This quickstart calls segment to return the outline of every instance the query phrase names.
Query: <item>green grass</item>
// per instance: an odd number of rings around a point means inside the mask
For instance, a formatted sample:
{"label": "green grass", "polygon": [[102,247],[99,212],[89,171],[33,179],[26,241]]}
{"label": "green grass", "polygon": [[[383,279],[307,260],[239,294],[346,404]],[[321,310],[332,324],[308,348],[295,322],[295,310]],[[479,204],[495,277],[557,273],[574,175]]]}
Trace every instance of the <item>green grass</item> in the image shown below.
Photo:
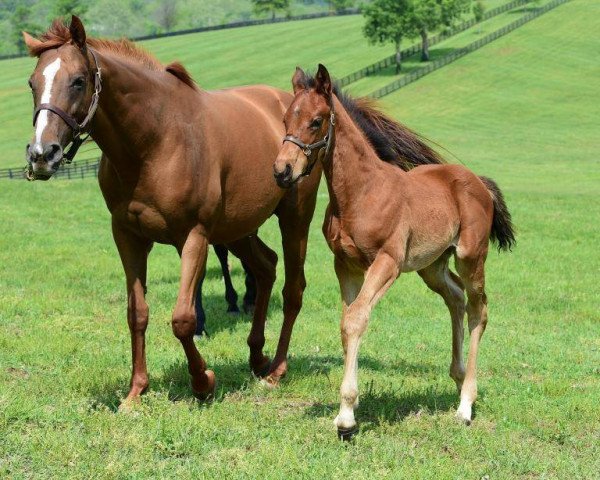
{"label": "green grass", "polygon": [[[266,391],[249,375],[246,367],[248,318],[227,316],[216,261],[211,255],[205,292],[211,339],[202,341],[201,351],[219,378],[218,396],[211,405],[197,404],[190,395],[183,354],[168,325],[177,290],[179,258],[171,247],[156,247],[151,256],[148,299],[152,317],[147,337],[151,390],[135,413],[119,414],[114,411],[126,391],[130,367],[123,273],[111,238],[109,217],[95,181],[3,182],[0,186],[0,428],[0,478],[383,478],[596,478],[600,467],[598,399],[600,395],[599,230],[600,205],[597,196],[600,174],[598,134],[600,93],[597,83],[599,38],[588,34],[600,28],[600,5],[576,0],[385,99],[384,106],[394,116],[448,148],[476,172],[494,177],[504,190],[519,231],[518,248],[510,255],[490,253],[487,269],[490,322],[481,346],[479,377],[480,394],[472,427],[458,425],[452,416],[458,402],[447,370],[450,359],[450,321],[441,300],[427,290],[414,274],[401,277],[374,312],[361,352],[359,420],[363,429],[353,444],[338,443],[332,421],[337,407],[342,360],[338,329],[340,301],[330,255],[319,228],[326,202],[326,190],[322,188],[309,245],[305,302],[294,333],[289,374],[277,391]],[[267,350],[272,354],[281,322],[281,295],[273,295],[267,332]],[[280,244],[275,222],[269,221],[260,234],[272,247]],[[234,262],[234,281],[240,290],[243,281],[238,262]],[[283,272],[279,265],[276,292],[281,291]]]}

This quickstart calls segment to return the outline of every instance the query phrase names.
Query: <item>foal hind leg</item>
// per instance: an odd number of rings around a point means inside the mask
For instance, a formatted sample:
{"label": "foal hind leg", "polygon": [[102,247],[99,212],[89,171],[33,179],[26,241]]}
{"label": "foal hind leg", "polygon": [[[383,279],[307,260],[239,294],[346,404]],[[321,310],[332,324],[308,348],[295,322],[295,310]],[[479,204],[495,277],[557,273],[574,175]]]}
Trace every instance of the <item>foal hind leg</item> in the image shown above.
{"label": "foal hind leg", "polygon": [[450,313],[452,325],[452,358],[450,368],[450,376],[455,381],[459,394],[465,377],[465,369],[463,359],[464,324],[465,304],[464,288],[459,277],[449,270],[448,265],[448,261],[451,254],[450,249],[430,266],[418,272],[421,277],[430,289],[442,296]]}
{"label": "foal hind leg", "polygon": [[480,242],[478,247],[470,249],[461,242],[457,248],[456,263],[457,270],[466,288],[468,300],[466,309],[470,334],[470,340],[465,379],[461,390],[460,403],[457,413],[457,417],[469,425],[472,418],[472,405],[477,397],[477,359],[479,344],[487,324],[487,300],[485,292],[485,280],[484,265],[487,254],[487,243]]}
{"label": "foal hind leg", "polygon": [[253,235],[227,245],[230,251],[243,261],[244,261],[255,277],[257,290],[256,301],[251,329],[247,341],[250,351],[249,363],[253,373],[258,376],[266,376],[271,361],[263,353],[265,338],[264,332],[269,302],[276,274],[277,255],[257,236]]}

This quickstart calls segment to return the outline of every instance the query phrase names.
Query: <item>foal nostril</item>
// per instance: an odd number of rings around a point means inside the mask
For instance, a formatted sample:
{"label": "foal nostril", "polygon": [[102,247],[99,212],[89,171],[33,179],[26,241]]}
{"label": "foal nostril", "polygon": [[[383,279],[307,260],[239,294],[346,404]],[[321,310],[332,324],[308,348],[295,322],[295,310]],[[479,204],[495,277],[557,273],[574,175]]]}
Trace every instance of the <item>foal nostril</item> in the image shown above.
{"label": "foal nostril", "polygon": [[292,172],[292,168],[290,164],[286,164],[285,170],[283,172],[279,172],[275,171],[274,174],[275,178],[282,180],[288,180],[291,176]]}

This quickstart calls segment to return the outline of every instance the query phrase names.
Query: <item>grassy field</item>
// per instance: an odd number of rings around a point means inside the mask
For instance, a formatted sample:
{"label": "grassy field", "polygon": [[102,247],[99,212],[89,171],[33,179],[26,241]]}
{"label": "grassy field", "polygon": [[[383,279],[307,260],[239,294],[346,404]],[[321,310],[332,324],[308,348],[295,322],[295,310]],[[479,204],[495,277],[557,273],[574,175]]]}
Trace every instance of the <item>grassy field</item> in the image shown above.
{"label": "grassy field", "polygon": [[[319,228],[327,198],[322,188],[309,245],[305,302],[295,330],[289,374],[277,391],[265,391],[247,372],[245,337],[249,328],[248,318],[226,316],[217,262],[211,255],[205,291],[211,338],[201,342],[201,351],[219,378],[216,401],[198,405],[190,394],[184,356],[168,324],[178,285],[178,257],[171,247],[155,247],[150,260],[148,301],[152,312],[147,338],[151,388],[138,410],[126,415],[115,411],[127,388],[130,367],[123,273],[110,234],[110,220],[95,181],[5,182],[0,183],[0,411],[0,478],[462,478],[466,479],[597,478],[600,466],[600,317],[598,310],[600,184],[598,88],[600,37],[589,34],[600,29],[600,3],[574,0],[478,51],[385,98],[384,109],[443,146],[475,171],[495,178],[503,188],[519,232],[517,249],[510,255],[491,253],[487,265],[490,322],[481,346],[479,380],[480,394],[472,427],[464,427],[453,420],[457,400],[454,384],[447,374],[450,357],[450,324],[446,308],[414,275],[402,276],[376,309],[361,350],[359,383],[362,393],[358,416],[362,431],[351,445],[338,442],[332,420],[337,410],[342,361],[338,327],[340,304],[331,258]],[[274,75],[263,80],[286,87],[295,63],[315,64],[318,58],[306,56],[301,62],[268,52],[256,55],[254,68],[230,74],[230,84],[257,82],[261,64]],[[281,322],[281,295],[272,298],[267,335],[268,352],[273,352]],[[272,247],[280,244],[275,222],[269,221],[260,234]],[[200,82],[210,82],[211,70],[197,66]],[[239,265],[234,261],[234,281],[240,289],[243,281]],[[280,264],[275,292],[280,292],[284,275]]]}
{"label": "grassy field", "polygon": [[[325,63],[339,78],[392,53],[391,47],[370,46],[362,34],[363,17],[354,15],[201,33],[145,41],[139,43],[166,63],[178,59],[186,66],[201,87],[211,89],[246,84],[265,83],[287,89],[294,67],[299,64],[305,68],[315,69],[318,62]],[[35,65],[35,59],[24,58],[0,62],[0,143],[3,147],[0,157],[0,167],[17,167],[24,162],[24,147],[33,134],[31,123],[32,104],[27,81]],[[496,7],[507,0],[485,0],[485,4],[488,9]],[[96,153],[88,147],[81,151],[87,158]]]}

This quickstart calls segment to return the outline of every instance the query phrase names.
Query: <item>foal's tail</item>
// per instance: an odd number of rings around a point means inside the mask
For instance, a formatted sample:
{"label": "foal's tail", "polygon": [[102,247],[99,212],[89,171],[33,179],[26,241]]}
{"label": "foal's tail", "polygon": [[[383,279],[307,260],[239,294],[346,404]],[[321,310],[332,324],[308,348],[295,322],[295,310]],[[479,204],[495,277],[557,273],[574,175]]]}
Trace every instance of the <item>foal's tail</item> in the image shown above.
{"label": "foal's tail", "polygon": [[494,208],[492,227],[490,238],[492,242],[498,244],[498,250],[511,251],[516,244],[515,234],[510,212],[509,212],[502,193],[497,184],[491,179],[481,175],[480,178],[492,196]]}

